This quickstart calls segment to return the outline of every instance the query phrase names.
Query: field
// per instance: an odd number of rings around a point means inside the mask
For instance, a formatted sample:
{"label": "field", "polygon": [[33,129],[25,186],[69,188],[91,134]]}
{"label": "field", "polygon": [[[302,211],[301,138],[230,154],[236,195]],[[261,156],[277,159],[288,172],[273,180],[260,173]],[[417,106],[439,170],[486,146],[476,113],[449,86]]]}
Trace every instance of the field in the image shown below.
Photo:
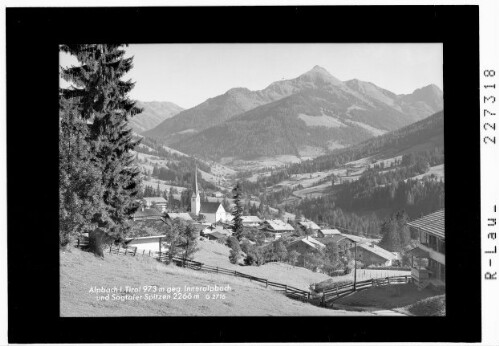
{"label": "field", "polygon": [[430,297],[406,307],[397,310],[401,312],[406,312],[412,315],[421,316],[446,316],[446,302],[445,295]]}
{"label": "field", "polygon": [[418,179],[420,180],[427,176],[434,175],[438,178],[436,179],[444,179],[444,164],[443,164],[435,166],[431,167],[430,167],[429,171],[423,174],[415,176],[416,177],[410,178],[414,180]]}
{"label": "field", "polygon": [[[62,317],[133,316],[287,316],[351,315],[351,312],[332,310],[318,307],[288,298],[281,293],[241,278],[200,272],[159,263],[149,257],[108,255],[103,260],[88,253],[73,248],[70,252],[60,251],[60,313]],[[143,297],[138,300],[126,300],[124,293],[110,293],[110,300],[97,300],[98,293],[90,292],[92,287],[102,288],[125,287],[141,288],[145,286],[175,290],[185,293],[185,287],[203,287],[215,285],[225,287],[230,286],[230,291],[224,292],[224,299],[214,293],[208,294],[208,300],[205,292],[199,294],[199,298],[183,299],[173,299],[174,293],[170,293],[170,299],[146,300],[146,294],[143,290],[135,295]],[[370,315],[358,312],[353,315]],[[120,299],[112,300],[113,295]]]}
{"label": "field", "polygon": [[199,251],[194,254],[194,260],[210,265],[217,266],[231,270],[236,270],[246,274],[268,279],[277,282],[290,285],[308,291],[311,284],[326,280],[329,276],[320,273],[316,273],[304,268],[298,267],[283,263],[273,262],[260,266],[244,266],[231,264],[228,259],[230,250],[227,246],[213,241],[198,241]]}
{"label": "field", "polygon": [[370,288],[339,299],[335,301],[335,305],[344,306],[387,309],[402,308],[438,294],[428,289],[420,291],[414,285],[409,283],[410,284],[399,284],[388,286]]}

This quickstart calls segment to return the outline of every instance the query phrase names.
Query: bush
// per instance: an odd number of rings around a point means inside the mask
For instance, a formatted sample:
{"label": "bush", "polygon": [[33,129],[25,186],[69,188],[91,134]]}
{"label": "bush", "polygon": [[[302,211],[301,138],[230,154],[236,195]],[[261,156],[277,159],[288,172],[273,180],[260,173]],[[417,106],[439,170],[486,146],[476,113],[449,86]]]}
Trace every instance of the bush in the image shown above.
{"label": "bush", "polygon": [[249,251],[245,259],[245,264],[248,265],[254,265],[258,266],[263,264],[265,263],[265,259],[264,254],[261,248],[257,248],[255,247]]}
{"label": "bush", "polygon": [[238,261],[240,257],[240,253],[239,252],[232,249],[230,252],[229,259],[231,264],[237,264]]}

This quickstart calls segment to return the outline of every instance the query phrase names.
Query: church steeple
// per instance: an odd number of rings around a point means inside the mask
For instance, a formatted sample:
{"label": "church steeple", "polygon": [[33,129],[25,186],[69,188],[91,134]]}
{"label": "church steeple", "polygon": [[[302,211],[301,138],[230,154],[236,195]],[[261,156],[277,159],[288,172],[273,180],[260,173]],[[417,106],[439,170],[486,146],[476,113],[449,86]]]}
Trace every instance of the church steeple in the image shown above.
{"label": "church steeple", "polygon": [[196,164],[194,178],[194,188],[191,199],[191,212],[195,214],[195,215],[199,215],[200,209],[200,198],[197,181],[197,173],[198,169]]}
{"label": "church steeple", "polygon": [[198,187],[197,176],[198,169],[197,168],[197,164],[195,167],[195,175],[194,173],[195,179],[195,183],[194,181],[195,186],[194,189],[196,196],[199,195]]}

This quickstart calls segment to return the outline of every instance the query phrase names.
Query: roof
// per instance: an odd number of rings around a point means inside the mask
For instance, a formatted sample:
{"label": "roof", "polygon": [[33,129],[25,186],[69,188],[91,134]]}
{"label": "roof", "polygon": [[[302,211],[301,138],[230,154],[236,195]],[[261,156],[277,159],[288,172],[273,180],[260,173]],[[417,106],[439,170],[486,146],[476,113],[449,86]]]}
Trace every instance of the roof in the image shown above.
{"label": "roof", "polygon": [[257,216],[241,216],[242,222],[255,223],[259,223],[263,221]]}
{"label": "roof", "polygon": [[216,213],[221,203],[217,202],[201,202],[200,209],[200,213],[205,213],[212,214]]}
{"label": "roof", "polygon": [[359,247],[374,254],[387,260],[396,260],[397,256],[391,252],[373,244],[369,245],[370,244],[359,243],[358,246]]}
{"label": "roof", "polygon": [[302,221],[298,223],[307,229],[318,230],[320,230],[320,228],[317,224],[312,221]]}
{"label": "roof", "polygon": [[167,217],[173,220],[174,219],[181,219],[187,221],[194,221],[188,213],[166,213]]}
{"label": "roof", "polygon": [[162,214],[161,212],[154,208],[143,209],[145,210],[138,209],[133,215],[133,217],[137,218],[144,217],[157,217],[158,219],[161,218]]}
{"label": "roof", "polygon": [[143,200],[144,200],[151,203],[167,203],[166,199],[165,199],[162,197],[144,197]]}
{"label": "roof", "polygon": [[416,245],[412,246],[411,245],[410,249],[405,249],[407,250],[406,253],[419,258],[429,258],[429,252],[420,248]]}
{"label": "roof", "polygon": [[411,227],[413,227],[417,229],[434,235],[440,238],[445,239],[445,213],[444,208],[438,211],[407,223]]}
{"label": "roof", "polygon": [[147,236],[137,237],[129,238],[125,238],[125,241],[129,242],[133,240],[137,240],[152,239],[156,239],[163,238],[166,236],[164,235],[157,235],[153,236]]}
{"label": "roof", "polygon": [[198,231],[202,231],[206,229],[207,227],[207,226],[202,224],[196,223],[194,224],[191,225],[191,226]]}
{"label": "roof", "polygon": [[207,236],[212,236],[219,239],[221,238],[225,238],[226,236],[226,235],[216,231],[216,232],[209,233]]}
{"label": "roof", "polygon": [[344,240],[352,242],[356,242],[355,241],[348,237],[342,234],[334,234],[329,237],[325,238],[319,238],[318,240],[324,243],[332,242],[336,242],[337,243]]}
{"label": "roof", "polygon": [[340,234],[342,233],[338,230],[336,229],[321,229],[320,232],[325,235],[331,235]]}
{"label": "roof", "polygon": [[275,231],[294,231],[294,228],[289,224],[284,222],[284,221],[277,219],[273,220],[267,220],[263,222],[265,223],[269,226]]}
{"label": "roof", "polygon": [[367,238],[355,235],[347,234],[343,233],[342,235],[347,238],[355,242],[362,243],[377,243],[381,240],[379,239],[377,239]]}
{"label": "roof", "polygon": [[316,249],[323,248],[326,246],[322,243],[309,236],[307,236],[302,238],[301,238],[294,241],[289,244],[288,246],[290,246],[297,243],[302,242]]}

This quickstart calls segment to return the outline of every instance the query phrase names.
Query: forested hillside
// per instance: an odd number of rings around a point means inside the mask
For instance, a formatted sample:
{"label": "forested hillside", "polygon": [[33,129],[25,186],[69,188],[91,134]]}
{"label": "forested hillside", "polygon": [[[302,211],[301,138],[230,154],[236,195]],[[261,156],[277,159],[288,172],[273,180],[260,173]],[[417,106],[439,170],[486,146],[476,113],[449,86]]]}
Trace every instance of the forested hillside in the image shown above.
{"label": "forested hillside", "polygon": [[291,174],[316,172],[338,167],[345,163],[367,157],[376,156],[380,158],[396,156],[398,154],[402,154],[406,151],[417,151],[431,149],[437,147],[443,147],[444,119],[443,111],[422,120],[395,131],[368,140],[348,148],[343,149],[339,149],[329,155],[325,155],[312,160],[289,166],[286,170]]}

